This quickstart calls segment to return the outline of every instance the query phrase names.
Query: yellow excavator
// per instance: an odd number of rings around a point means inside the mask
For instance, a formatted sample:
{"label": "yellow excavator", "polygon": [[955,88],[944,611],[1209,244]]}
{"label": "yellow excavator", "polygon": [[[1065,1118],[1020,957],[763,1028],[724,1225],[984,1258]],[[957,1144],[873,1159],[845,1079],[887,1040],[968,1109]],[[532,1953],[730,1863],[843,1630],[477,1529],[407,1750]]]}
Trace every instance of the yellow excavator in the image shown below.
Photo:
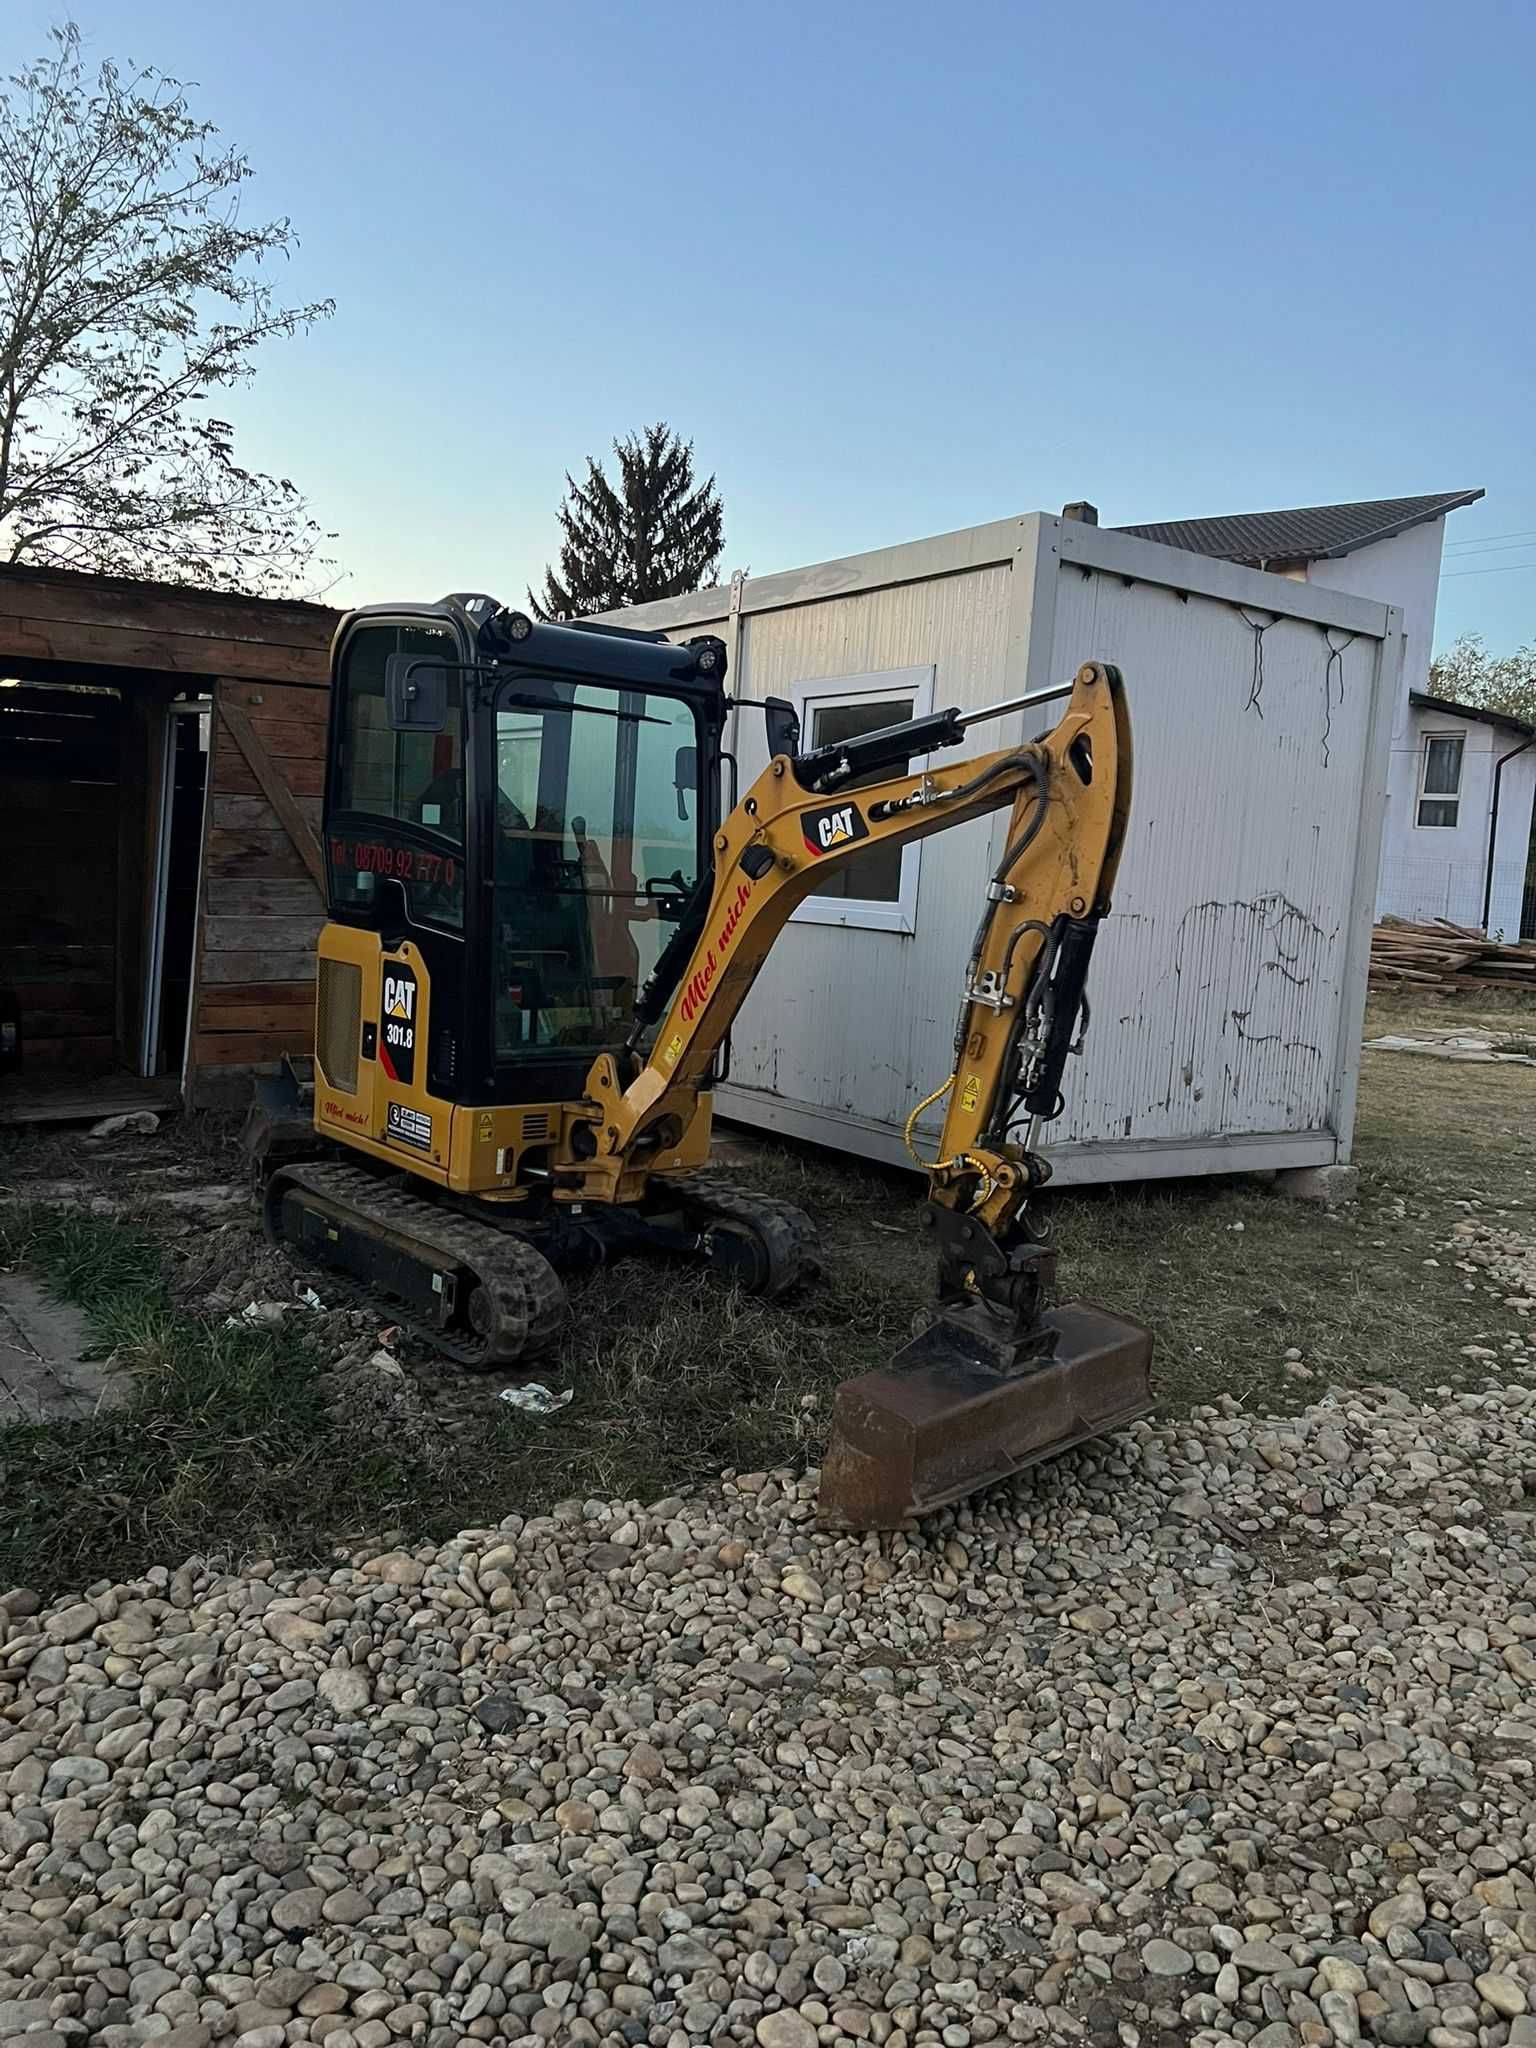
{"label": "yellow excavator", "polygon": [[[791,704],[727,698],[725,645],[598,626],[543,624],[476,594],[432,604],[369,606],[345,617],[335,638],[323,831],[329,917],[319,942],[312,1115],[298,1144],[269,1106],[254,1119],[269,1236],[377,1301],[436,1351],[464,1365],[524,1366],[557,1341],[567,1312],[561,1269],[649,1250],[704,1261],[748,1290],[774,1298],[814,1283],[815,1228],[800,1210],[707,1169],[714,1077],[733,1021],[790,913],[840,865],[1011,806],[1002,856],[979,890],[979,921],[959,995],[952,1075],[912,1112],[948,1097],[923,1215],[938,1252],[934,1318],[889,1365],[839,1388],[820,1505],[829,1525],[890,1528],[1148,1410],[1151,1339],[1140,1327],[1083,1304],[1054,1306],[1054,1255],[1034,1213],[1050,1167],[1036,1148],[1087,1020],[1086,975],[1124,838],[1132,775],[1129,716],[1118,671],[1090,662],[1068,686],[967,712],[954,707],[803,752]],[[912,766],[963,742],[969,726],[1065,696],[1060,722],[1043,737],[942,766]],[[765,718],[769,765],[722,816],[723,732],[729,710]]]}

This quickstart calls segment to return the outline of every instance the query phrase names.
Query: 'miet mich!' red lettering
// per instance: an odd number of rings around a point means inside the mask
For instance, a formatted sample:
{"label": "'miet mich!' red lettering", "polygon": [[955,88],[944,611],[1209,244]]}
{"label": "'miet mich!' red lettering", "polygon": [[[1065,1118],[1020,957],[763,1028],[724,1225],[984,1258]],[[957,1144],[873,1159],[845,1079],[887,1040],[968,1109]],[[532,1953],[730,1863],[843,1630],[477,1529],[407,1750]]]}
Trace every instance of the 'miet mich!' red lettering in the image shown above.
{"label": "'miet mich!' red lettering", "polygon": [[692,1024],[699,1013],[725,954],[740,924],[751,893],[751,883],[743,880],[725,913],[720,928],[703,961],[690,976],[682,996],[681,1015],[684,1022]]}

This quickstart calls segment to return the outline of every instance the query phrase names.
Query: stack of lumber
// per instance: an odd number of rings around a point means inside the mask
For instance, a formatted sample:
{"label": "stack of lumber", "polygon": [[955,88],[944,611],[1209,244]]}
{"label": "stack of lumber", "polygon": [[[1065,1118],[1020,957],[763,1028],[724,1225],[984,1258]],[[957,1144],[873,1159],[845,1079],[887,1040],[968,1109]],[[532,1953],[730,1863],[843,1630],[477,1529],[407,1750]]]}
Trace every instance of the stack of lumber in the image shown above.
{"label": "stack of lumber", "polygon": [[1482,932],[1441,919],[1421,924],[1387,916],[1372,931],[1370,979],[1373,984],[1424,984],[1455,990],[1498,984],[1527,987],[1536,993],[1536,944],[1509,944],[1487,938]]}

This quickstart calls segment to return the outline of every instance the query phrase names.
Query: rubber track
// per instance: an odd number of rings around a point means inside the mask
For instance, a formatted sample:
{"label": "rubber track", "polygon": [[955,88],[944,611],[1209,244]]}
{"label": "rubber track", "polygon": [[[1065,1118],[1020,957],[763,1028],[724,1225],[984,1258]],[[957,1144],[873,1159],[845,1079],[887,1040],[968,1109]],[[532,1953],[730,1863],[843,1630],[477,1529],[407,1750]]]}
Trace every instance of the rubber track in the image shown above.
{"label": "rubber track", "polygon": [[755,1292],[768,1299],[777,1299],[816,1272],[818,1265],[814,1250],[817,1233],[809,1215],[792,1203],[743,1189],[727,1174],[703,1170],[687,1174],[655,1176],[651,1184],[681,1199],[689,1209],[707,1223],[709,1216],[746,1226],[764,1245],[769,1255],[769,1275],[766,1284]]}
{"label": "rubber track", "polygon": [[[278,1170],[265,1199],[265,1215],[273,1218],[285,1187],[304,1189],[361,1220],[409,1239],[422,1248],[424,1265],[467,1267],[495,1305],[496,1327],[492,1337],[480,1337],[467,1330],[447,1332],[389,1296],[389,1314],[433,1349],[467,1366],[510,1365],[547,1347],[564,1327],[568,1308],[564,1287],[549,1261],[520,1235],[472,1219],[381,1180],[361,1169],[340,1163],[306,1162]],[[320,1269],[365,1305],[378,1297],[328,1266]],[[272,1232],[291,1254],[303,1258],[302,1248]]]}

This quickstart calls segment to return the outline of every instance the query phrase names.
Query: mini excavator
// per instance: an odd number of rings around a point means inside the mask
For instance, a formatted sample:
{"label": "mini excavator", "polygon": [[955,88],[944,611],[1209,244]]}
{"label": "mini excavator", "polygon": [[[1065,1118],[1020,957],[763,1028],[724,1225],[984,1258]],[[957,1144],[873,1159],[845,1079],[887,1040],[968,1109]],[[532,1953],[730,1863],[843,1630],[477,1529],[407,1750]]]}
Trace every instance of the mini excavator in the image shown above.
{"label": "mini excavator", "polygon": [[[335,638],[323,832],[329,917],[319,940],[312,1113],[296,1146],[269,1103],[252,1118],[268,1235],[372,1300],[450,1361],[503,1368],[525,1365],[556,1341],[567,1313],[561,1270],[648,1250],[704,1261],[748,1291],[775,1298],[814,1281],[815,1229],[802,1211],[708,1171],[713,1086],[733,1021],[790,913],[841,864],[1012,807],[1000,859],[978,887],[980,916],[959,994],[953,1073],[910,1116],[947,1097],[923,1218],[938,1253],[935,1314],[890,1365],[841,1386],[822,1476],[821,1515],[837,1527],[890,1528],[1147,1411],[1151,1339],[1141,1328],[1084,1304],[1055,1305],[1054,1254],[1034,1209],[1051,1170],[1037,1148],[1042,1126],[1060,1113],[1066,1058],[1081,1048],[1090,955],[1108,904],[1130,802],[1131,733],[1120,673],[1089,662],[1066,687],[974,710],[947,709],[803,751],[792,705],[726,697],[726,646],[604,626],[541,624],[484,596],[462,593],[437,604],[370,606],[344,617]],[[1066,697],[1065,712],[1044,737],[935,767],[972,725]],[[769,765],[722,816],[725,722],[729,710],[765,718]]]}

